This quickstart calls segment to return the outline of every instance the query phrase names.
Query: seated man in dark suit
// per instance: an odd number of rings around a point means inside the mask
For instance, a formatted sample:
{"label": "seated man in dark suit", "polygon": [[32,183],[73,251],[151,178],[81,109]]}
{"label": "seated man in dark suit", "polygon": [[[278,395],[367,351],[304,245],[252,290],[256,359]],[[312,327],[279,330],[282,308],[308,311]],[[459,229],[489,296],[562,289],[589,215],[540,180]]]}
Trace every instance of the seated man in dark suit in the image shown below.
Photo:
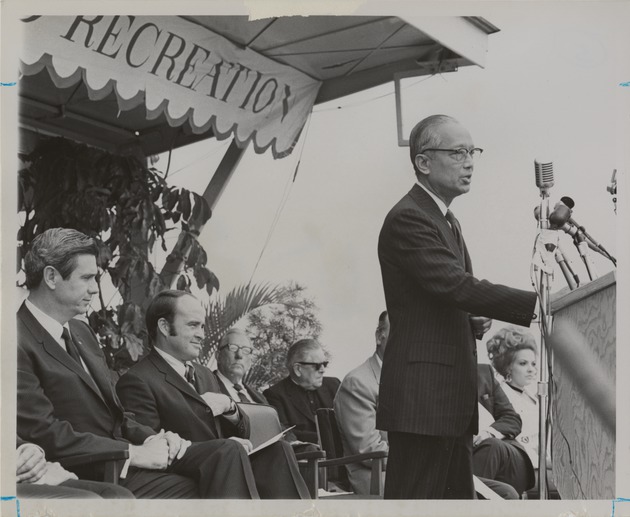
{"label": "seated man in dark suit", "polygon": [[313,339],[304,339],[295,343],[289,348],[286,361],[289,372],[289,376],[266,390],[264,394],[270,404],[276,408],[282,424],[286,426],[297,426],[292,430],[298,439],[305,442],[318,443],[318,438],[316,426],[316,410],[320,408],[332,408],[335,395],[340,384],[339,379],[331,377],[324,377],[324,372],[328,363],[321,345]]}
{"label": "seated man in dark suit", "polygon": [[535,484],[535,476],[533,467],[527,453],[515,439],[521,431],[521,419],[514,409],[495,377],[492,368],[489,364],[478,364],[479,433],[473,437],[473,471],[475,475],[508,483],[521,495]]}
{"label": "seated man in dark suit", "polygon": [[46,461],[45,454],[40,446],[23,441],[18,435],[17,439],[16,462],[16,495],[21,498],[64,499],[90,499],[111,498],[134,499],[133,494],[125,488],[109,483],[85,480],[79,480],[75,474],[63,468],[59,463]]}
{"label": "seated man in dark suit", "polygon": [[[155,430],[166,429],[194,442],[221,443],[238,443],[243,452],[251,452],[252,446],[249,440],[249,420],[240,411],[232,399],[221,392],[218,379],[209,369],[192,361],[198,357],[204,337],[205,314],[198,300],[188,292],[171,290],[162,292],[155,296],[147,309],[146,322],[152,348],[149,354],[119,379],[117,390],[125,408],[135,413],[137,420]],[[300,475],[294,453],[288,443],[281,440],[245,458],[242,466],[248,477],[255,480],[256,488],[261,497],[271,499],[308,498],[308,490]],[[230,466],[224,465],[226,475]],[[217,476],[223,473],[217,468]]]}
{"label": "seated man in dark suit", "polygon": [[[123,407],[115,392],[111,375],[95,334],[85,322],[74,317],[86,313],[92,297],[98,290],[96,279],[98,249],[94,240],[75,230],[57,228],[48,230],[34,239],[25,259],[26,284],[30,291],[28,299],[21,305],[17,315],[18,352],[17,429],[22,438],[41,447],[52,462],[72,455],[124,450],[130,453],[122,472],[120,484],[140,498],[211,498],[228,497],[257,498],[256,486],[246,470],[249,466],[247,454],[241,445],[231,440],[191,444],[173,432],[160,432],[139,423]],[[81,479],[102,479],[102,466],[94,465],[83,469],[73,469]]]}

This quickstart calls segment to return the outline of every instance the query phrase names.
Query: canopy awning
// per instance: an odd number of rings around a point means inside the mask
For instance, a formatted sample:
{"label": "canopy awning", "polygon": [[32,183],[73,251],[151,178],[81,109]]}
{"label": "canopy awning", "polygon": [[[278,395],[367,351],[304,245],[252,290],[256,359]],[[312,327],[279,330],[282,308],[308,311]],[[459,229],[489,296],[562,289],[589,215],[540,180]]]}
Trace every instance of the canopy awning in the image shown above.
{"label": "canopy awning", "polygon": [[250,141],[258,153],[270,148],[276,158],[290,154],[313,105],[391,81],[395,73],[415,71],[420,74],[454,71],[460,66],[484,64],[488,35],[499,30],[481,18],[437,17],[405,21],[398,17],[342,16],[285,17],[251,21],[245,16],[36,16],[23,19],[24,42],[21,54],[20,119],[23,128],[68,137],[120,153],[139,152],[145,155],[155,154],[211,136],[221,139],[233,136],[240,145]]}

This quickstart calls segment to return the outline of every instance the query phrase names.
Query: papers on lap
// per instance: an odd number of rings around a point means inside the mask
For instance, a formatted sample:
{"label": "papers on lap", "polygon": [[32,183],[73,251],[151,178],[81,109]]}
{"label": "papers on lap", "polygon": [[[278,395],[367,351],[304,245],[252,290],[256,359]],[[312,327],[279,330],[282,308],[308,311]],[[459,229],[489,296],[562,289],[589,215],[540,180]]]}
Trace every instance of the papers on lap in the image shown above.
{"label": "papers on lap", "polygon": [[286,429],[262,443],[258,446],[250,451],[248,454],[251,455],[278,441],[289,431],[295,427],[295,425]]}

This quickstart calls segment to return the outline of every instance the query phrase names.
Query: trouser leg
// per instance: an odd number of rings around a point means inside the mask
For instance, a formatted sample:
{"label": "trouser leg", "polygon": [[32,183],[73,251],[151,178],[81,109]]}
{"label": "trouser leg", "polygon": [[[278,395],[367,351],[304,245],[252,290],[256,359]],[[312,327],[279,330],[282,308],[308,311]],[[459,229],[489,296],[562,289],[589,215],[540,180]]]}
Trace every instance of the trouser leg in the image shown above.
{"label": "trouser leg", "polygon": [[419,435],[410,433],[390,432],[388,435],[390,448],[388,458],[384,499],[474,499],[472,475],[472,437],[468,435],[456,438]]}
{"label": "trouser leg", "polygon": [[309,499],[310,497],[307,487],[301,475],[293,450],[288,442],[282,440],[265,448],[249,457],[259,493],[262,499]]}
{"label": "trouser leg", "polygon": [[209,498],[259,499],[256,484],[248,456],[244,448],[234,440],[224,439],[217,439],[204,442],[193,443],[181,459],[177,460],[169,467],[168,471],[189,477],[198,482],[200,497]]}

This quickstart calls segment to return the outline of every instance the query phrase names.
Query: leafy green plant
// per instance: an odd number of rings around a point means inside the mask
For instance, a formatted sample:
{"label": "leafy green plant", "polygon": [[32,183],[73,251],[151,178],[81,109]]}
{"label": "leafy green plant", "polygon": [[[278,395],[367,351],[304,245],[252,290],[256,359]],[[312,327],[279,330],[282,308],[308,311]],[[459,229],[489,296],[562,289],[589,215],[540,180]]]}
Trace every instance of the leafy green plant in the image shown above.
{"label": "leafy green plant", "polygon": [[192,276],[200,289],[206,289],[209,294],[219,287],[218,278],[206,267],[207,255],[197,240],[196,223],[205,223],[212,213],[203,197],[186,189],[169,186],[161,172],[133,156],[120,156],[63,138],[42,139],[33,151],[19,157],[26,165],[18,174],[18,210],[23,216],[23,223],[18,232],[18,268],[22,267],[24,257],[34,237],[49,228],[58,227],[74,228],[94,238],[99,246],[98,264],[122,297],[122,303],[116,307],[108,307],[100,288],[101,309],[88,319],[99,336],[112,368],[122,370],[131,365],[144,352],[143,309],[147,299],[166,287],[148,256],[157,244],[166,252],[165,236],[171,231],[182,232],[191,245],[182,274],[177,281],[178,287],[190,287]]}
{"label": "leafy green plant", "polygon": [[247,315],[248,320],[247,331],[257,353],[257,357],[245,378],[245,382],[257,388],[276,383],[288,375],[285,363],[288,349],[292,344],[301,339],[306,338],[319,339],[322,329],[322,325],[317,315],[318,308],[314,300],[307,296],[305,287],[295,282],[291,282],[279,289],[277,304],[255,310]]}
{"label": "leafy green plant", "polygon": [[199,359],[202,364],[207,365],[215,353],[223,336],[242,318],[255,309],[268,305],[278,303],[281,292],[278,287],[269,284],[255,285],[249,285],[233,288],[224,298],[220,298],[211,302],[206,310],[205,326],[206,330],[206,338],[203,344]]}

